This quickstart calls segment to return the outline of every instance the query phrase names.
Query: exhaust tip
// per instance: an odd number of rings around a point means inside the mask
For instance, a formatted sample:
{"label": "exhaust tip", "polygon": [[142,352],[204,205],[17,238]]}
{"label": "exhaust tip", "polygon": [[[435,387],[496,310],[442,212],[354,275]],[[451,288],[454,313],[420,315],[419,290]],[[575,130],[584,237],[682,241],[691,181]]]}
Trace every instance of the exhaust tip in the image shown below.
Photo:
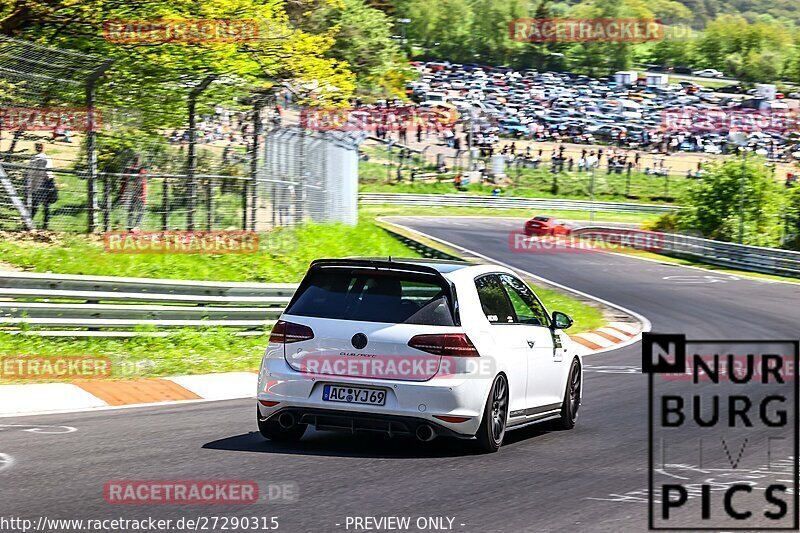
{"label": "exhaust tip", "polygon": [[292,413],[286,412],[279,415],[278,419],[278,423],[281,427],[285,429],[289,429],[293,427],[296,423],[295,417]]}
{"label": "exhaust tip", "polygon": [[416,436],[420,441],[424,442],[428,442],[433,440],[437,436],[435,431],[430,425],[426,424],[422,424],[417,427],[416,432]]}

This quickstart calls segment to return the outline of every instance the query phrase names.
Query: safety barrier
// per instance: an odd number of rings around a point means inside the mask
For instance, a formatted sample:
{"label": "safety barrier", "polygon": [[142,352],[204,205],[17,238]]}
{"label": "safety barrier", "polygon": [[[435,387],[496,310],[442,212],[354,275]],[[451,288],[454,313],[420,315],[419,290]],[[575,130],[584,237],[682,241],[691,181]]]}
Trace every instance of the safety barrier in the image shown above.
{"label": "safety barrier", "polygon": [[168,328],[207,328],[216,327],[235,328],[253,333],[266,331],[265,327],[273,324],[282,312],[296,288],[294,284],[235,283],[134,278],[101,277],[33,273],[3,272],[0,276],[0,329],[17,330],[47,335],[68,335],[67,330],[73,330],[81,336],[132,336],[143,332],[130,330],[147,326],[157,329]]}
{"label": "safety barrier", "polygon": [[602,238],[613,235],[618,236],[622,234],[634,237],[641,235],[640,242],[647,242],[648,249],[666,255],[691,259],[714,265],[761,273],[793,277],[800,277],[800,252],[771,248],[743,245],[678,234],[649,232],[638,230],[616,228],[604,226],[586,226],[573,231],[573,235],[594,238]]}

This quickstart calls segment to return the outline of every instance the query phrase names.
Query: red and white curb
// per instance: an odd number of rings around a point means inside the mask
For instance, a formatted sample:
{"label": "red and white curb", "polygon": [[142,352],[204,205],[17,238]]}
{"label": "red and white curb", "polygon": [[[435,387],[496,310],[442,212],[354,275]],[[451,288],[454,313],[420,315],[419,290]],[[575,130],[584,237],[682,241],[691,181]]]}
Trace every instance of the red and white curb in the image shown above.
{"label": "red and white curb", "polygon": [[180,376],[161,378],[146,378],[119,380],[85,380],[66,383],[53,383],[0,385],[0,417],[107,409],[245,398],[254,398],[257,387],[257,371]]}
{"label": "red and white curb", "polygon": [[642,331],[641,324],[629,322],[612,322],[608,325],[592,331],[573,334],[569,335],[572,340],[578,345],[578,352],[582,355],[589,355],[604,352],[610,350],[619,348],[623,345],[631,344],[640,338]]}

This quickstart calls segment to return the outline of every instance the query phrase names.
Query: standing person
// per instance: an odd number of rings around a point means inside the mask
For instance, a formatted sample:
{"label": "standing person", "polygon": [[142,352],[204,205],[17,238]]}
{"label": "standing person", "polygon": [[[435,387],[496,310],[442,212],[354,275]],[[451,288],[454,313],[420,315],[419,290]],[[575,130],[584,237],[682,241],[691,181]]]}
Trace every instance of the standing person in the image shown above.
{"label": "standing person", "polygon": [[38,141],[35,145],[36,154],[32,156],[25,174],[26,184],[26,203],[32,220],[34,219],[40,203],[44,211],[43,229],[47,230],[49,225],[50,211],[50,205],[57,201],[58,193],[51,169],[53,165],[50,157],[46,155],[44,143]]}
{"label": "standing person", "polygon": [[417,143],[422,143],[423,124],[420,122],[421,123],[417,123],[416,136]]}
{"label": "standing person", "polygon": [[123,178],[122,187],[119,195],[127,212],[127,230],[129,231],[140,226],[145,211],[147,195],[147,172],[140,162],[140,157],[136,154],[130,164],[123,169]]}

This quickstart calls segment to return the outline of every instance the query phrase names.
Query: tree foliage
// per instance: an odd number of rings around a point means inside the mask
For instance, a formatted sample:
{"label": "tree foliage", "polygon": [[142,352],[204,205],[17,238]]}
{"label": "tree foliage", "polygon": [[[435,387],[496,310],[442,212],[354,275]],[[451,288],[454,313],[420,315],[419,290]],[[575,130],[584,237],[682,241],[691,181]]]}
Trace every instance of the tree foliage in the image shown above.
{"label": "tree foliage", "polygon": [[[705,237],[725,241],[738,242],[740,201],[744,200],[744,244],[764,246],[776,246],[780,244],[783,230],[781,216],[784,204],[781,185],[776,182],[771,168],[766,165],[763,159],[750,156],[746,164],[740,159],[734,159],[712,165],[705,176],[690,192],[683,202],[685,206],[679,213],[678,222],[679,229],[698,231]],[[741,194],[744,175],[744,195]]]}
{"label": "tree foliage", "polygon": [[[0,4],[0,33],[78,52],[90,53],[114,59],[115,63],[98,86],[98,102],[117,109],[137,109],[146,122],[152,119],[152,124],[142,123],[141,127],[172,127],[184,119],[188,91],[208,75],[216,75],[223,83],[213,83],[205,95],[207,101],[235,103],[235,95],[254,89],[266,89],[283,80],[315,88],[310,96],[318,103],[347,101],[358,83],[372,83],[386,72],[402,67],[405,62],[391,38],[391,23],[383,12],[367,6],[364,0],[293,0],[289,6],[285,0],[149,0],[145,3],[122,0],[22,0]],[[199,43],[176,42],[128,43],[113,42],[104,36],[104,21],[193,20],[197,19],[239,19],[256,21],[258,32],[256,38],[230,42],[211,41]],[[312,31],[290,17],[290,13],[303,20],[311,20],[321,11],[328,15],[316,21]]]}

